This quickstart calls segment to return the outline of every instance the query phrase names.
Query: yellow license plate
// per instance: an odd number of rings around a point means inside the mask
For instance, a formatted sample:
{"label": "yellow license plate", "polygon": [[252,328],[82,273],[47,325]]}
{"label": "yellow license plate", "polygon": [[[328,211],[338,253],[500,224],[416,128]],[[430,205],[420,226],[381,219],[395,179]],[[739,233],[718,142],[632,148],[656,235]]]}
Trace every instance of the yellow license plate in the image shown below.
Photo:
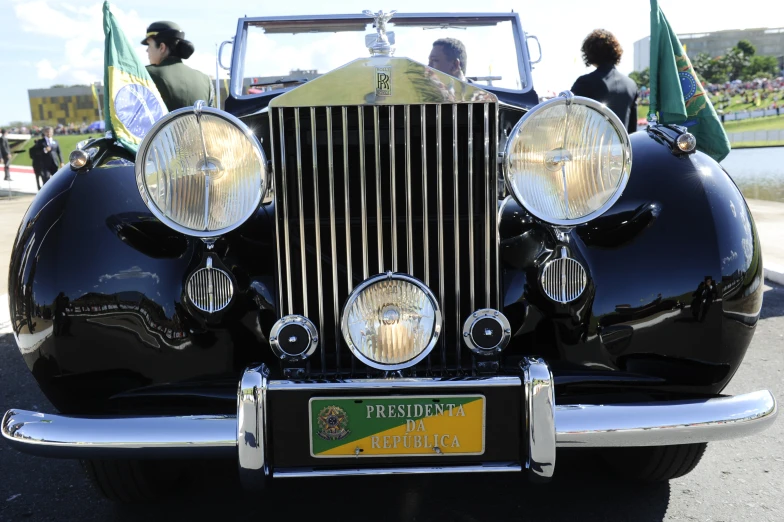
{"label": "yellow license plate", "polygon": [[396,457],[438,455],[483,455],[485,447],[485,397],[481,395],[448,395],[442,396],[355,397],[311,398],[309,405],[310,433],[310,447],[311,455],[318,458],[383,456]]}

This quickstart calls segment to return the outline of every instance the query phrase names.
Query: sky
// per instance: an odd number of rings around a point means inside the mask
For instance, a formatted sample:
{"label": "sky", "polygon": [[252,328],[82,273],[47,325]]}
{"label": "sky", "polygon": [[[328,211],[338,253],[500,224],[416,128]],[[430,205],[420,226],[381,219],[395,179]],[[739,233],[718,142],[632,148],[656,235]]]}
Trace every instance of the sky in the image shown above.
{"label": "sky", "polygon": [[[626,74],[633,70],[633,43],[649,34],[650,0],[482,0],[453,0],[448,3],[429,0],[399,0],[389,5],[371,5],[368,0],[331,2],[300,0],[291,2],[232,0],[117,0],[111,3],[112,11],[131,43],[140,42],[148,25],[158,19],[178,22],[197,50],[186,63],[214,77],[216,44],[234,36],[240,16],[254,16],[359,13],[364,10],[395,9],[401,12],[439,12],[448,5],[452,12],[476,12],[479,6],[485,12],[519,12],[524,31],[538,37],[542,48],[542,61],[534,66],[533,83],[538,93],[555,92],[570,88],[576,77],[592,70],[582,64],[579,50],[583,39],[592,29],[603,28],[614,33],[625,50],[619,69]],[[102,2],[93,0],[0,0],[0,124],[31,119],[27,89],[48,88],[54,84],[80,84],[103,80]],[[660,0],[659,4],[677,34],[763,27],[784,27],[784,3],[772,0],[750,0],[741,4],[735,0],[713,0],[709,2]],[[148,64],[144,45],[135,47],[143,64]],[[357,46],[356,57],[365,56],[364,48]],[[538,53],[532,43],[532,58]]]}

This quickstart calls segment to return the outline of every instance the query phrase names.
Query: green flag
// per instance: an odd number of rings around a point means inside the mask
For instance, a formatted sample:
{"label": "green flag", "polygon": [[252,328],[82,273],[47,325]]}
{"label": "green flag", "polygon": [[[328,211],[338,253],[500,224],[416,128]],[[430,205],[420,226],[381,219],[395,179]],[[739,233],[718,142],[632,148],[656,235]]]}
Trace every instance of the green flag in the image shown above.
{"label": "green flag", "polygon": [[697,77],[692,65],[681,44],[658,5],[658,0],[651,0],[650,82],[650,103],[649,116],[658,113],[658,122],[664,124],[677,124],[686,126],[696,139],[698,149],[711,156],[717,161],[724,159],[730,151],[730,144],[721,122],[705,91]]}
{"label": "green flag", "polygon": [[104,74],[105,93],[104,98],[104,111],[106,130],[112,132],[116,140],[128,150],[135,154],[143,138],[156,121],[168,112],[154,83],[111,13],[108,1],[103,4],[103,24],[105,37]]}

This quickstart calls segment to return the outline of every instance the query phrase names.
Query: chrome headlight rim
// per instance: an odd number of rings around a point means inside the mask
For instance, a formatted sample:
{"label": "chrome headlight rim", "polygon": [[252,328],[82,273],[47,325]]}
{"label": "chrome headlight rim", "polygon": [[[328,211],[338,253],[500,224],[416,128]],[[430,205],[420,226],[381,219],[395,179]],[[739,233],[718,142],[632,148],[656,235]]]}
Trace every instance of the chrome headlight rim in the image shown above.
{"label": "chrome headlight rim", "polygon": [[[603,104],[592,99],[573,95],[570,91],[565,91],[556,97],[536,105],[531,109],[519,120],[510,133],[504,149],[504,159],[503,166],[504,182],[509,193],[524,209],[536,218],[551,225],[571,227],[586,223],[602,215],[610,209],[622,195],[630,178],[632,159],[632,150],[629,135],[625,127],[615,113]],[[521,127],[536,114],[547,108],[558,105],[571,105],[573,104],[584,105],[600,113],[614,128],[619,137],[624,154],[623,167],[618,189],[608,201],[598,209],[582,217],[573,219],[560,219],[547,216],[536,210],[519,196],[513,186],[510,173],[512,157],[511,148]]]}
{"label": "chrome headlight rim", "polygon": [[[143,139],[137,152],[135,164],[135,176],[138,190],[145,205],[155,217],[170,228],[187,236],[203,238],[212,238],[224,235],[234,230],[246,222],[258,209],[270,186],[267,160],[260,142],[247,125],[234,116],[221,110],[203,105],[204,102],[197,102],[194,106],[181,108],[167,114],[155,123]],[[226,120],[237,128],[250,142],[253,150],[261,166],[261,185],[252,205],[246,215],[231,226],[215,230],[195,230],[181,225],[165,215],[150,198],[144,179],[145,156],[159,131],[176,119],[185,115],[194,114],[198,117],[204,113]]]}
{"label": "chrome headlight rim", "polygon": [[[387,272],[370,277],[353,289],[342,309],[341,326],[341,333],[347,345],[354,356],[363,363],[375,369],[390,371],[402,370],[413,366],[417,364],[430,354],[439,341],[441,331],[443,327],[442,316],[439,303],[432,291],[421,281],[407,274]],[[348,332],[348,312],[365,289],[377,283],[386,280],[400,280],[414,285],[427,296],[434,311],[434,322],[433,331],[429,342],[422,352],[413,358],[401,363],[391,364],[380,363],[364,355],[353,342]]]}

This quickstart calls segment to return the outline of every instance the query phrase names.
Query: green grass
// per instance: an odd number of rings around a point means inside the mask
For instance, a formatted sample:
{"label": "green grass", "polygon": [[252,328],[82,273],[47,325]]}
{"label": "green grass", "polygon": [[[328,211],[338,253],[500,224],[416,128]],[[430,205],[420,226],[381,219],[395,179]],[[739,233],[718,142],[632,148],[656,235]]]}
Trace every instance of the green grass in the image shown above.
{"label": "green grass", "polygon": [[[55,136],[55,140],[59,143],[63,162],[67,164],[70,153],[76,148],[77,143],[83,140],[101,137],[103,134],[97,134],[73,135]],[[26,142],[14,148],[12,152],[14,156],[11,163],[18,166],[32,166],[32,161],[29,155],[28,151],[34,144],[35,140],[31,139]]]}
{"label": "green grass", "polygon": [[766,130],[775,130],[784,129],[784,115],[778,116],[771,116],[735,121],[724,122],[725,132],[740,132]]}
{"label": "green grass", "polygon": [[732,144],[732,149],[737,149],[759,147],[777,147],[784,146],[784,141],[769,141],[759,142],[752,141],[748,142],[744,142],[736,143]]}

